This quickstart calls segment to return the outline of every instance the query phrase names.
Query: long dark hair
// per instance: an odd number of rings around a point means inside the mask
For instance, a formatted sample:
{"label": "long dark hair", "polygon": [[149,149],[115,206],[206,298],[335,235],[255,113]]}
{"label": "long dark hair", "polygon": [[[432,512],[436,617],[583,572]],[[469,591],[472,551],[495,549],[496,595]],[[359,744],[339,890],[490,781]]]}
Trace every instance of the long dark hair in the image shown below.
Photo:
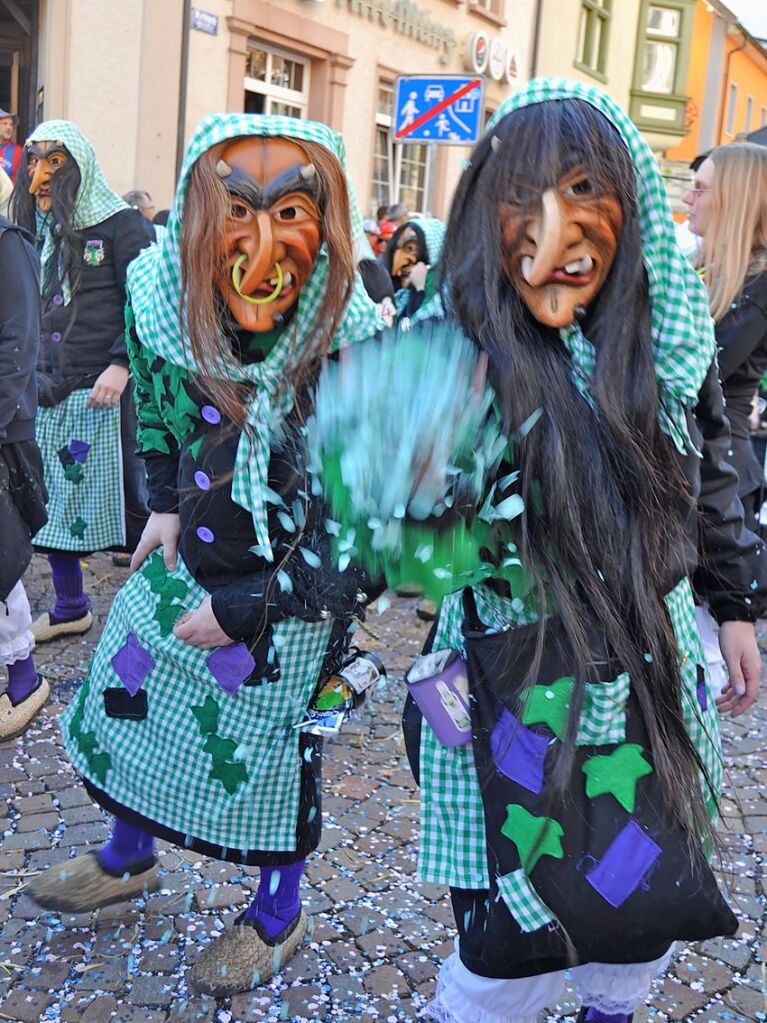
{"label": "long dark hair", "polygon": [[[586,622],[597,622],[615,656],[629,674],[647,724],[655,764],[671,819],[698,838],[711,835],[711,827],[700,783],[703,764],[683,725],[682,688],[677,647],[665,601],[685,543],[683,522],[691,501],[670,441],[661,429],[650,323],[650,299],[643,267],[634,168],[618,133],[600,113],[581,100],[568,100],[531,105],[507,116],[477,146],[454,196],[443,254],[442,270],[453,309],[463,328],[487,354],[489,370],[510,433],[540,409],[543,413],[530,431],[513,442],[527,512],[517,520],[522,559],[535,575],[540,610],[539,655],[545,630],[545,593],[552,598],[581,671],[587,672],[590,659]],[[581,165],[594,185],[617,194],[622,204],[623,226],[612,270],[582,324],[597,353],[591,408],[573,385],[571,357],[557,331],[534,320],[503,272],[498,210],[513,195],[528,208],[575,165]],[[570,779],[583,682],[574,691],[566,740],[553,772],[557,791],[564,792]]]}
{"label": "long dark hair", "polygon": [[[75,295],[79,282],[83,260],[83,240],[72,224],[81,178],[80,168],[70,153],[69,158],[52,176],[50,186],[52,207],[46,217],[51,230],[54,243],[54,269],[42,282],[43,300],[56,285],[57,278],[61,280],[68,276],[71,293]],[[12,216],[16,223],[37,235],[36,199],[29,191],[28,150],[24,147],[11,201]],[[73,325],[71,320],[68,329]]]}
{"label": "long dark hair", "polygon": [[[230,357],[229,343],[221,328],[222,318],[226,315],[216,282],[225,259],[220,250],[220,239],[230,208],[230,196],[216,171],[217,150],[208,150],[195,162],[190,174],[181,233],[182,306],[186,309],[188,336],[203,387],[238,425],[243,425],[245,388],[223,379],[220,371]],[[290,373],[297,391],[310,384],[339,326],[354,286],[355,270],[348,194],[345,175],[338,160],[322,145],[310,141],[290,139],[297,142],[316,168],[319,185],[319,205],[323,219],[323,239],[328,251],[328,279],[313,331],[303,342],[302,352]]]}

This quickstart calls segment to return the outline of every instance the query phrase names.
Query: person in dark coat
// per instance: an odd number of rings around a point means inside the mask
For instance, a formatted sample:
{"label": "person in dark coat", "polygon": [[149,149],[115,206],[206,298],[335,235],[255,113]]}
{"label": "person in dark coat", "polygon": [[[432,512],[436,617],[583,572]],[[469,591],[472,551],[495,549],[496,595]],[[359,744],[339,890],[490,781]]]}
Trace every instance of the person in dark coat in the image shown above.
{"label": "person in dark coat", "polygon": [[701,268],[709,291],[719,350],[719,369],[733,438],[727,458],[739,474],[739,495],[744,506],[747,527],[756,531],[764,481],[764,472],[751,443],[749,419],[758,384],[767,368],[767,149],[751,143],[737,143],[715,149],[697,168],[693,186],[684,197],[691,230],[702,238]]}
{"label": "person in dark coat", "polygon": [[107,184],[90,143],[71,121],[51,121],[42,123],[26,141],[22,173],[17,181],[13,203],[15,219],[25,228],[36,230],[41,256],[42,329],[38,377],[40,401],[37,429],[50,499],[48,524],[37,537],[36,546],[49,555],[56,603],[36,620],[32,628],[38,642],[87,631],[91,624],[90,602],[84,590],[80,558],[96,549],[134,550],[148,517],[144,466],[136,455],[136,423],[124,333],[125,283],[129,263],[155,239],[154,227],[138,210],[130,208]]}
{"label": "person in dark coat", "polygon": [[39,341],[40,306],[39,287],[39,262],[33,246],[33,237],[4,218],[0,218],[0,332],[0,604],[0,662],[8,667],[8,685],[0,700],[0,739],[5,740],[21,733],[49,698],[49,683],[36,672],[32,650],[34,646],[29,605],[21,578],[30,561],[32,553],[31,538],[46,520],[42,462],[35,440],[35,418],[37,403],[35,372]]}

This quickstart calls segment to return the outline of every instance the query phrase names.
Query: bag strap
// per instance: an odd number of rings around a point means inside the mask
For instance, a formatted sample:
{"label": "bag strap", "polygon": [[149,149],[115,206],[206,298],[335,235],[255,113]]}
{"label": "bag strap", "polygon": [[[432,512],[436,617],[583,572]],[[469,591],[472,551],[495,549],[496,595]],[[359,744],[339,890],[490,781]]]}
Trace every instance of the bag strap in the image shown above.
{"label": "bag strap", "polygon": [[487,629],[486,625],[480,619],[477,608],[474,593],[472,587],[465,587],[462,594],[463,618],[462,629],[465,635],[469,633],[485,633]]}

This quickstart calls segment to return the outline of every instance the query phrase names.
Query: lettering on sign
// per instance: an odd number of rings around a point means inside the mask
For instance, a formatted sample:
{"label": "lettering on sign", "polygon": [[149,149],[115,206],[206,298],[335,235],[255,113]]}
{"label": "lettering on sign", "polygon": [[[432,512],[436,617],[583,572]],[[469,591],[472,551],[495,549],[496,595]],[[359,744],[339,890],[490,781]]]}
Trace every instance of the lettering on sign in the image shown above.
{"label": "lettering on sign", "polygon": [[410,0],[336,0],[337,6],[351,11],[368,20],[385,28],[389,28],[424,45],[439,51],[439,63],[444,65],[449,63],[457,45],[457,40],[454,30],[432,21],[429,12],[423,10]]}

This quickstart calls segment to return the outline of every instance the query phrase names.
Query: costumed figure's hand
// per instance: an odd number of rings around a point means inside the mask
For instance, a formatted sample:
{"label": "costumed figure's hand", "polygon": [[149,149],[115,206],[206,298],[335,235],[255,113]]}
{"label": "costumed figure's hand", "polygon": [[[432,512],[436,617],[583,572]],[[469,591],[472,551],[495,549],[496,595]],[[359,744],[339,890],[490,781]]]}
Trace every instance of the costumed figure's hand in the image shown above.
{"label": "costumed figure's hand", "polygon": [[92,408],[111,408],[117,405],[128,381],[130,371],[125,367],[118,365],[110,365],[98,377],[90,393],[88,406]]}
{"label": "costumed figure's hand", "polygon": [[716,703],[720,713],[730,712],[734,717],[749,709],[757,698],[761,677],[761,659],[757,643],[753,624],[747,622],[729,621],[721,625],[719,632],[720,648],[729,673],[729,683]]}
{"label": "costumed figure's hand", "polygon": [[164,513],[152,512],[148,520],[131,560],[130,569],[131,573],[137,571],[148,556],[157,548],[162,546],[165,565],[169,571],[173,571],[176,567],[178,540],[181,528],[179,515],[175,513]]}
{"label": "costumed figure's hand", "polygon": [[408,277],[408,285],[415,290],[420,292],[425,290],[425,286],[427,274],[429,268],[424,262],[419,262],[411,266]]}
{"label": "costumed figure's hand", "polygon": [[209,596],[193,611],[183,616],[174,627],[174,633],[177,639],[201,649],[210,649],[231,644],[236,642],[222,630],[213,612],[211,596]]}

